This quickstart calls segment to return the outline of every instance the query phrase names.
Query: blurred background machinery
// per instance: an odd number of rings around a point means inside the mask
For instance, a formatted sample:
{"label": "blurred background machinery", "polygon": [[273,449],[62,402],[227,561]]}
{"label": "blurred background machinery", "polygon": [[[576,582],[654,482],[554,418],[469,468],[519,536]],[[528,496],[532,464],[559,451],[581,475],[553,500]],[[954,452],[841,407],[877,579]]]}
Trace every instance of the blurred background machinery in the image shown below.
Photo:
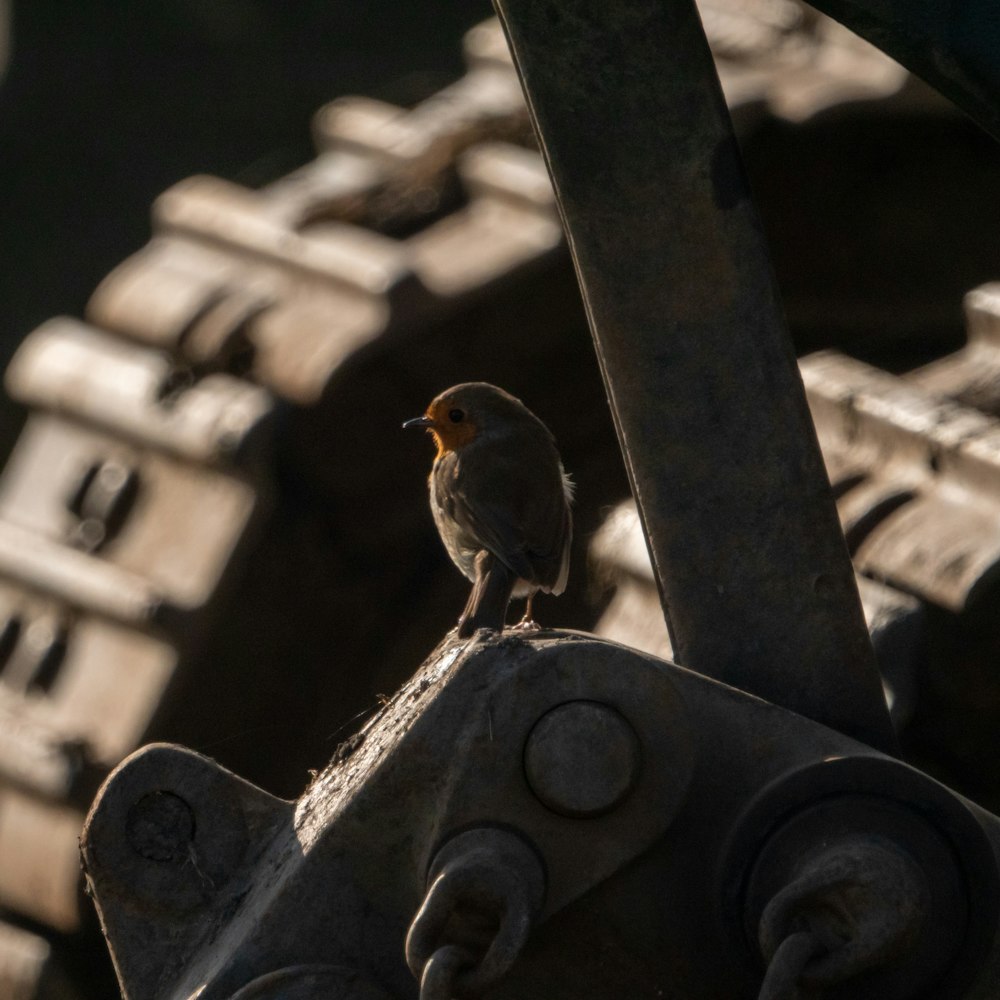
{"label": "blurred background machinery", "polygon": [[[96,5],[67,23],[45,4],[14,9],[12,61],[0,97],[12,165],[1,226],[18,262],[1,276],[6,354],[35,325],[7,369],[7,390],[30,414],[21,432],[11,412],[3,428],[11,452],[0,481],[0,981],[12,997],[101,996],[113,988],[79,887],[76,834],[99,779],[139,743],[165,738],[203,750],[272,793],[290,798],[452,625],[466,587],[444,556],[425,505],[426,452],[397,428],[443,386],[472,377],[495,381],[528,401],[554,430],[579,490],[572,590],[538,615],[662,653],[665,636],[641,541],[619,504],[628,492],[554,203],[501,34],[491,21],[470,28],[460,76],[456,38],[487,10],[405,13],[387,5],[342,11],[244,3],[212,9],[180,2],[155,15]],[[797,2],[704,2],[702,12],[763,216],[797,346],[803,370],[909,758],[995,810],[995,598],[1000,513],[994,472],[991,336],[999,310],[989,286],[968,295],[969,346],[960,307],[965,292],[996,277],[998,158],[990,140],[892,62]],[[337,89],[381,94],[326,103],[314,117],[315,159],[290,129]],[[160,189],[146,246],[137,212]],[[72,180],[54,164],[80,150],[85,169]],[[338,77],[321,38],[340,35]]]}

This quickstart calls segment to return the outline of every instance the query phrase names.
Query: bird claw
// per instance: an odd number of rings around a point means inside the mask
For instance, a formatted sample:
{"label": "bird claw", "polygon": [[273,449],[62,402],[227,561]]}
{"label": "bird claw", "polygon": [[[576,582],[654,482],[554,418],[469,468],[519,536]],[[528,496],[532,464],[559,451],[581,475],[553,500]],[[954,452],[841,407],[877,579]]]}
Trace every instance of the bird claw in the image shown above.
{"label": "bird claw", "polygon": [[510,628],[512,631],[527,632],[537,632],[542,630],[542,628],[535,620],[524,618]]}

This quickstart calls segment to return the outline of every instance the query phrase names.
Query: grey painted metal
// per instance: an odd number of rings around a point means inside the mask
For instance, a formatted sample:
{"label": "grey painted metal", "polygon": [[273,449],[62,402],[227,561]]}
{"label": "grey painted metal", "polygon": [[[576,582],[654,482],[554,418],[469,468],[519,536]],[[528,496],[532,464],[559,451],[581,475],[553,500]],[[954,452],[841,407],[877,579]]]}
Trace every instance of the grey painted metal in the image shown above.
{"label": "grey painted metal", "polygon": [[637,0],[626,5],[592,0],[498,0],[498,7],[556,189],[631,482],[638,502],[677,659],[699,670],[885,749],[895,746],[852,573],[779,305],[762,236],[708,47],[692,1]]}
{"label": "grey painted metal", "polygon": [[[409,966],[424,976],[437,955],[429,996],[453,983],[461,996],[487,995],[496,1000],[655,1000],[666,991],[678,1000],[744,1000],[761,981],[773,947],[816,908],[835,906],[851,926],[842,948],[817,969],[831,985],[823,1000],[929,997],[992,1000],[1000,987],[1000,937],[997,924],[1000,823],[910,767],[791,712],[669,663],[582,634],[545,632],[446,641],[369,724],[341,748],[296,804],[280,802],[191,751],[160,745],[136,753],[112,774],[91,810],[82,844],[88,875],[127,998],[171,1000],[322,996],[343,978],[345,997],[416,999],[418,982],[402,959],[409,924]],[[634,790],[606,813],[582,819],[545,807],[533,793],[522,762],[536,725],[560,707],[581,702],[612,707],[635,733],[643,763]],[[871,844],[909,859],[887,907]],[[918,910],[923,914],[912,935],[895,918]]]}

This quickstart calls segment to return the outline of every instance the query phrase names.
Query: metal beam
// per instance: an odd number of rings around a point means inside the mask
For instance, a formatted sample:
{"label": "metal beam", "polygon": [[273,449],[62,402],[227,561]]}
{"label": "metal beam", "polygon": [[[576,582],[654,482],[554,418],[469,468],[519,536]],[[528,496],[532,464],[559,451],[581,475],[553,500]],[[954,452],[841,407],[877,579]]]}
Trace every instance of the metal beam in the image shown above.
{"label": "metal beam", "polygon": [[560,205],[627,468],[643,521],[678,662],[882,748],[895,747],[852,572],[777,297],[766,248],[710,53],[693,0],[496,0]]}
{"label": "metal beam", "polygon": [[813,6],[837,20],[878,47],[938,90],[995,137],[1000,139],[1000,17],[993,0],[971,0],[961,3],[948,3],[941,0],[811,0]]}

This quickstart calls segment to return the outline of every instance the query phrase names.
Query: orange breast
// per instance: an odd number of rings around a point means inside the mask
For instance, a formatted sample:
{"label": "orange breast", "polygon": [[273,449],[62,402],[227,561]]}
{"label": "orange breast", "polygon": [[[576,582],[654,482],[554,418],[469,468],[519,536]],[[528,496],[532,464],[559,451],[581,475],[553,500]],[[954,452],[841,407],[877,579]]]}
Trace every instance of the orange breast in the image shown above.
{"label": "orange breast", "polygon": [[434,422],[430,429],[437,447],[437,459],[451,451],[456,451],[476,438],[477,428],[475,423],[466,416],[460,422],[453,422],[448,415],[454,404],[448,400],[437,400],[425,414]]}

